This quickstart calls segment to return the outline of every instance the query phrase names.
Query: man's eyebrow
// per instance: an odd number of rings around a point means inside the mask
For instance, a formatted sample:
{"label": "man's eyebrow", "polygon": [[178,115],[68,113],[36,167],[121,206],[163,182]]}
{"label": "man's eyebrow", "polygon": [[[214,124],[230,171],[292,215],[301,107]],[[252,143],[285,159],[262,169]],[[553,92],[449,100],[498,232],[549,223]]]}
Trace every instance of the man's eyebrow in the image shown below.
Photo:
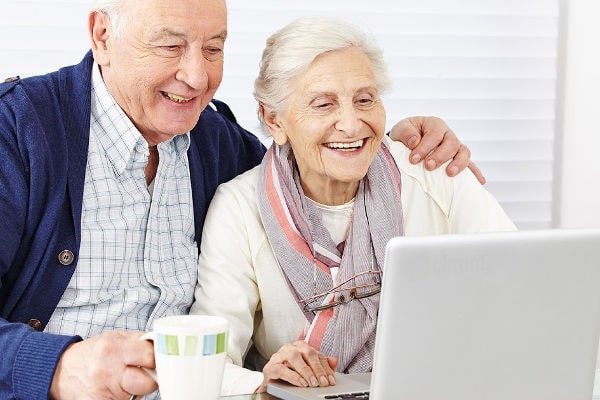
{"label": "man's eyebrow", "polygon": [[[151,38],[153,40],[158,40],[170,37],[186,38],[188,36],[184,32],[178,31],[171,28],[165,27],[158,31],[153,34]],[[227,36],[227,31],[225,30],[212,36],[207,40],[220,39],[225,41]]]}
{"label": "man's eyebrow", "polygon": [[216,39],[220,39],[224,41],[226,40],[228,32],[225,30],[211,37],[209,40]]}
{"label": "man's eyebrow", "polygon": [[150,40],[158,40],[170,37],[185,37],[185,34],[182,32],[174,30],[166,27],[152,33],[150,38],[152,39]]}

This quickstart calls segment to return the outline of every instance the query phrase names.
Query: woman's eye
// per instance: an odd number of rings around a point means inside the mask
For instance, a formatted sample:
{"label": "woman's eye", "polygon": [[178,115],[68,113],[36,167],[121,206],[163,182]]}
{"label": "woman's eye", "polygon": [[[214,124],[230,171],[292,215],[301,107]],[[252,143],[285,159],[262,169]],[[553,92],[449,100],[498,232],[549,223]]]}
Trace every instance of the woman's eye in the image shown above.
{"label": "woman's eye", "polygon": [[367,107],[373,105],[375,101],[375,99],[371,97],[361,97],[356,100],[356,102],[359,106],[363,107]]}
{"label": "woman's eye", "polygon": [[312,107],[318,110],[322,110],[327,109],[333,106],[334,102],[330,100],[326,99],[320,99],[312,102]]}

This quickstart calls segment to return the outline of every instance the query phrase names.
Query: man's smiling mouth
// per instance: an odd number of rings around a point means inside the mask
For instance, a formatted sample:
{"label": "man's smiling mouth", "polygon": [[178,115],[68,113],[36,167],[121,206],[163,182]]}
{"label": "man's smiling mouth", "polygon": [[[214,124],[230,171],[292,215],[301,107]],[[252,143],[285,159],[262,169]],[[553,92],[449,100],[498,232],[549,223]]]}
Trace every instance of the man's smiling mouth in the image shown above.
{"label": "man's smiling mouth", "polygon": [[170,93],[162,91],[163,96],[175,102],[180,103],[186,103],[193,99],[191,98],[186,98]]}

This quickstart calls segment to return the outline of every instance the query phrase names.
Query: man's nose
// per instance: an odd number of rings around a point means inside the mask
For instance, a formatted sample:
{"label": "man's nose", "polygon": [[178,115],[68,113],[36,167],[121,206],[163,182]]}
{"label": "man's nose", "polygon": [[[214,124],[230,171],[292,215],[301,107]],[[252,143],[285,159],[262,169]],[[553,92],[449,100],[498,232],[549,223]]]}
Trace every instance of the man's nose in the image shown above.
{"label": "man's nose", "polygon": [[180,66],[176,76],[177,79],[186,83],[187,85],[196,90],[201,90],[206,89],[208,82],[208,78],[207,61],[204,57],[201,49],[189,51],[180,59]]}

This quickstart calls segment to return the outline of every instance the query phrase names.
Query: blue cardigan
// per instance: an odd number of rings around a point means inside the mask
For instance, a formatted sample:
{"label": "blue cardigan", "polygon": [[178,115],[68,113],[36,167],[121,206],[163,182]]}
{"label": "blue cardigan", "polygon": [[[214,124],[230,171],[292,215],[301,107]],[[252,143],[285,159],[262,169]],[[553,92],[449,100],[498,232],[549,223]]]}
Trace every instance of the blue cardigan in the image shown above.
{"label": "blue cardigan", "polygon": [[[66,347],[82,338],[49,334],[41,332],[52,314],[76,267],[80,241],[82,199],[89,142],[92,56],[90,51],[80,63],[49,74],[0,84],[0,399],[46,399],[58,359]],[[191,134],[191,144],[188,152],[194,208],[196,241],[199,245],[207,207],[218,185],[257,165],[265,152],[264,147],[254,135],[240,127],[228,107],[223,103],[214,100],[218,112],[207,106]],[[73,262],[66,266],[59,262],[59,253],[68,249],[74,256]]]}

